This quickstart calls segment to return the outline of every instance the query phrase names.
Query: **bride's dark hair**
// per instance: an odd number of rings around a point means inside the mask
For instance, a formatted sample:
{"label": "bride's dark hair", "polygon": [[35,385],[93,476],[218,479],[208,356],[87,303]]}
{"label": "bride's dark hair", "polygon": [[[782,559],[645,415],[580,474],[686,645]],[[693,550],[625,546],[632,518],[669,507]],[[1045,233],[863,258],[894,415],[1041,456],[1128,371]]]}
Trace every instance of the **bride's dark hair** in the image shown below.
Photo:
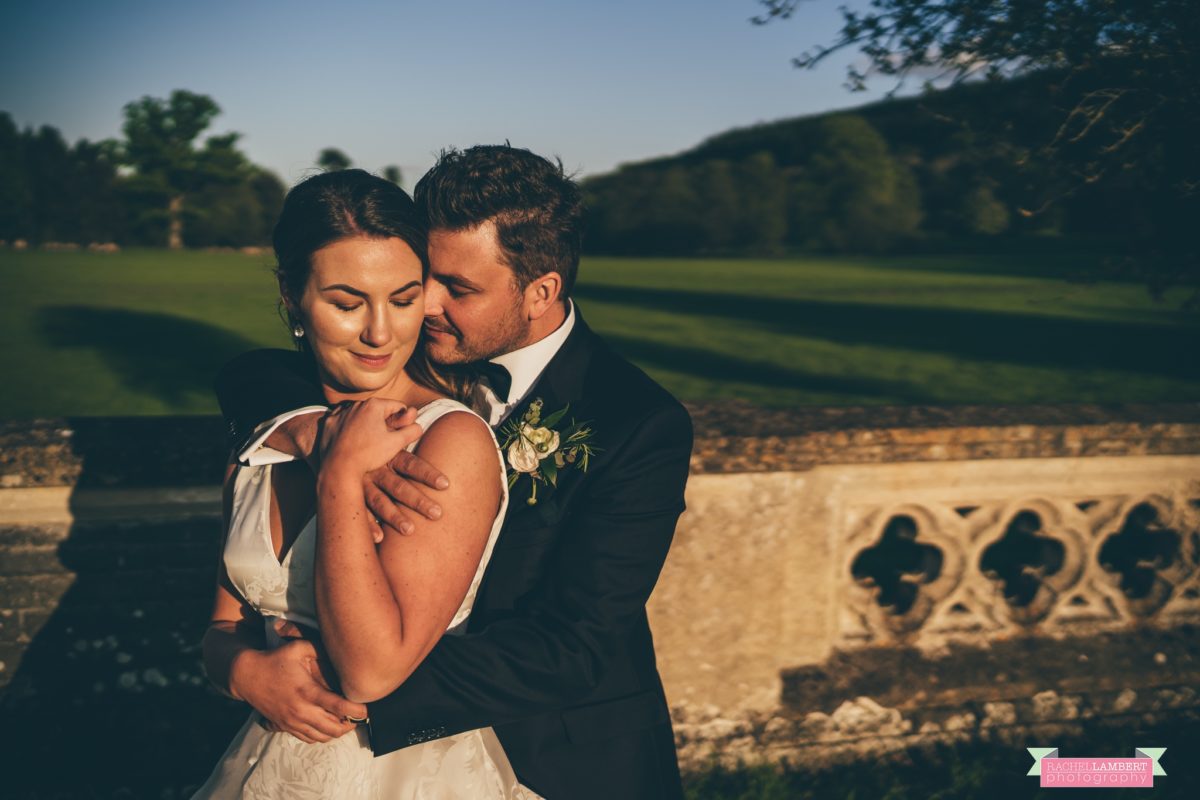
{"label": "bride's dark hair", "polygon": [[[421,260],[423,277],[428,275],[427,232],[423,217],[408,194],[397,185],[358,168],[316,174],[296,185],[286,196],[280,216],[273,231],[273,244],[276,260],[275,272],[283,294],[296,306],[310,274],[312,255],[324,247],[350,237],[398,238],[405,242]],[[406,366],[407,373],[417,383],[465,402],[470,397],[473,381],[466,371],[438,366],[429,361],[425,348],[425,334],[422,330],[416,347]],[[290,328],[299,323],[285,304],[280,305]],[[297,346],[311,358],[312,354],[304,338],[296,338]]]}

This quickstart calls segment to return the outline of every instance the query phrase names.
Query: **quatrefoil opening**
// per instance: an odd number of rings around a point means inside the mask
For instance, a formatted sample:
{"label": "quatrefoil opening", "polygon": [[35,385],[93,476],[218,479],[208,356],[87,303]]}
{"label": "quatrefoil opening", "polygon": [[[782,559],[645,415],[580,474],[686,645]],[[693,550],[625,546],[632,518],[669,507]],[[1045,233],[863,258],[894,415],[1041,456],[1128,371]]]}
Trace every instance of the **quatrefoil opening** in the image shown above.
{"label": "quatrefoil opening", "polygon": [[1119,530],[1108,537],[1101,546],[1098,557],[1101,566],[1112,575],[1135,615],[1146,616],[1154,614],[1171,598],[1177,578],[1191,570],[1184,562],[1182,551],[1183,535],[1163,521],[1160,511],[1153,503],[1143,502],[1134,506],[1126,515]]}
{"label": "quatrefoil opening", "polygon": [[1019,622],[1027,624],[1043,618],[1050,610],[1057,595],[1046,581],[1063,570],[1067,552],[1062,542],[1045,534],[1041,515],[1031,510],[1022,510],[1013,516],[1001,537],[983,550],[979,567],[985,575],[1001,584],[1004,598],[1009,605],[1012,616]]}
{"label": "quatrefoil opening", "polygon": [[[919,530],[916,521],[909,515],[897,515],[888,520],[877,542],[861,551],[851,563],[851,572],[854,580],[863,586],[876,588],[875,601],[889,614],[894,627],[905,629],[918,627],[928,610],[917,607],[923,585],[933,583],[942,573],[944,559],[942,551],[938,547],[916,541]],[[901,619],[912,616],[911,624],[904,624]]]}

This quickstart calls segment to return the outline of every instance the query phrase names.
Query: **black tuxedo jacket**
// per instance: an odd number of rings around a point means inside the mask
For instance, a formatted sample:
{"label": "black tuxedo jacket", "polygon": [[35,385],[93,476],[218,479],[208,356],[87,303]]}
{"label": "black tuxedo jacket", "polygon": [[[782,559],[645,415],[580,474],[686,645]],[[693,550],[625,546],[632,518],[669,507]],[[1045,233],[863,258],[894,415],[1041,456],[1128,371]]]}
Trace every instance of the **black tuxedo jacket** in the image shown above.
{"label": "black tuxedo jacket", "polygon": [[[517,484],[464,636],[444,636],[410,678],[391,695],[370,705],[370,737],[376,755],[462,731],[493,726],[521,782],[550,800],[682,798],[671,723],[657,670],[645,605],[657,579],[681,512],[692,443],[691,421],[684,407],[640,370],[608,349],[576,312],[576,325],[514,416],[519,418],[534,399],[543,399],[545,416],[570,403],[567,417],[590,422],[598,452],[586,473],[576,469],[560,471],[556,489],[539,486],[537,505],[526,504],[528,479]],[[235,436],[284,411],[324,400],[296,353],[260,351],[236,358],[218,377],[219,400]]]}

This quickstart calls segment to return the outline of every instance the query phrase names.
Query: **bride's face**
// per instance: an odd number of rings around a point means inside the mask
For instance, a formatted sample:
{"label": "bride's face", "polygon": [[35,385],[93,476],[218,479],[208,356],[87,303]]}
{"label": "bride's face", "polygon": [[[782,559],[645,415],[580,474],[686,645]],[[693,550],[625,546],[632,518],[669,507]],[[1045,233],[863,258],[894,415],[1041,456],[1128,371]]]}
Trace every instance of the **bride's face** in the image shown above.
{"label": "bride's face", "polygon": [[376,393],[390,388],[399,378],[418,341],[423,321],[422,262],[409,245],[399,238],[352,237],[335,242],[313,253],[310,272],[303,293],[292,312],[304,325],[305,335],[326,386],[339,394]]}

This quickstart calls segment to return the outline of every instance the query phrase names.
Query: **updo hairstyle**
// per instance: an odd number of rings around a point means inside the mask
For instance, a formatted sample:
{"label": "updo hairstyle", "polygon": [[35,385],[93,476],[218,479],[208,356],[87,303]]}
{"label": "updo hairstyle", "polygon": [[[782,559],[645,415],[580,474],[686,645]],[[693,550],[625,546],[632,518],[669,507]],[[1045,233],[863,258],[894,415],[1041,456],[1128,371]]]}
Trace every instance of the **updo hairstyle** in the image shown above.
{"label": "updo hairstyle", "polygon": [[[297,307],[310,274],[313,255],[321,249],[343,239],[361,237],[384,239],[399,238],[410,247],[422,262],[422,279],[428,275],[427,231],[423,216],[407,193],[397,185],[360,169],[346,169],[318,174],[306,179],[291,189],[286,197],[272,237],[276,263],[275,273],[282,293],[290,303],[280,303],[290,329],[299,323],[288,306]],[[432,364],[426,357],[425,336],[423,331],[405,369],[412,379],[423,386],[461,400],[470,393],[472,382],[457,371],[452,374]],[[311,358],[312,354],[304,337],[294,339],[299,349]]]}

